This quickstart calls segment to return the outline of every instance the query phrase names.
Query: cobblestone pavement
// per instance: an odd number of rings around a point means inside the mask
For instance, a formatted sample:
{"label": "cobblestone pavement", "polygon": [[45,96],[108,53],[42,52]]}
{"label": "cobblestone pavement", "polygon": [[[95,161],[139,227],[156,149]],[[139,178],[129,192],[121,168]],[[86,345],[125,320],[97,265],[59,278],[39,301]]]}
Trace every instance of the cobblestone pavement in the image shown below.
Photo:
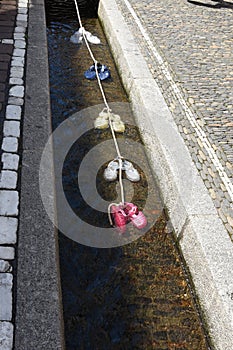
{"label": "cobblestone pavement", "polygon": [[0,141],[1,145],[0,182],[0,304],[0,349],[5,350],[12,349],[14,329],[14,316],[13,293],[15,282],[15,250],[17,242],[17,235],[19,208],[19,183],[18,179],[19,171],[19,157],[21,125],[21,114],[24,101],[24,60],[26,43],[25,36],[27,25],[28,0],[0,0]]}
{"label": "cobblestone pavement", "polygon": [[232,49],[233,39],[233,19],[232,15],[233,3],[226,2],[222,4],[208,0],[201,2],[178,0],[174,3],[172,0],[160,1],[144,0],[139,2],[135,0],[117,0],[118,5],[138,43],[153,75],[161,89],[164,97],[183,137],[199,172],[212,198],[220,216],[232,240],[233,237],[233,210],[232,206],[233,192],[233,128],[233,53]]}

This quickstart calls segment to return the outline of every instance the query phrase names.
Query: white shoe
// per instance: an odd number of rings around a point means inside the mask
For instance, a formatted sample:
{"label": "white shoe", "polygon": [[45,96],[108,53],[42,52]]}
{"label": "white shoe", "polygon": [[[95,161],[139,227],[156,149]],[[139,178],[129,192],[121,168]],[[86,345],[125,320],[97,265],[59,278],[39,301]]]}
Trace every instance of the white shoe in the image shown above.
{"label": "white shoe", "polygon": [[109,113],[105,111],[103,111],[99,113],[99,117],[103,118],[107,120],[108,120],[109,116]]}
{"label": "white shoe", "polygon": [[112,124],[114,131],[117,132],[124,133],[125,129],[125,127],[124,123],[120,120],[118,121],[114,121]]}
{"label": "white shoe", "polygon": [[85,30],[85,35],[88,41],[93,44],[100,44],[101,41],[100,40],[98,37],[93,35],[89,32]]}
{"label": "white shoe", "polygon": [[124,160],[123,165],[123,169],[125,170],[126,178],[131,181],[133,182],[137,182],[140,181],[140,175],[137,170],[133,167],[132,163],[126,160]]}
{"label": "white shoe", "polygon": [[118,162],[114,161],[111,161],[108,165],[104,172],[104,176],[105,180],[109,181],[113,181],[117,179],[117,171],[119,167],[119,166]]}
{"label": "white shoe", "polygon": [[111,113],[111,121],[116,122],[117,122],[121,121],[121,117],[119,115]]}
{"label": "white shoe", "polygon": [[109,126],[108,120],[100,116],[96,118],[94,124],[95,128],[100,129],[107,129]]}
{"label": "white shoe", "polygon": [[70,41],[75,44],[80,44],[82,42],[83,38],[82,31],[80,30],[81,28],[73,34],[70,38]]}

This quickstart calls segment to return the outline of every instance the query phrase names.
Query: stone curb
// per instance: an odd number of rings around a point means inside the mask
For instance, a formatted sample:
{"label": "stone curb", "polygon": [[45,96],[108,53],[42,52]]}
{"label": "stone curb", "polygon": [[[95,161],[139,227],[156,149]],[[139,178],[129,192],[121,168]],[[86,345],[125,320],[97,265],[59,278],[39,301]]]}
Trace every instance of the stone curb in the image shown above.
{"label": "stone curb", "polygon": [[220,219],[208,192],[193,163],[188,151],[159,89],[149,70],[145,61],[114,0],[101,0],[99,7],[99,16],[104,29],[122,80],[131,102],[135,117],[148,152],[148,156],[157,181],[158,181],[165,204],[168,210],[169,216],[183,254],[192,276],[194,283],[215,349],[224,350],[233,350],[233,278],[232,274],[233,262],[233,246],[228,234]]}
{"label": "stone curb", "polygon": [[[16,317],[15,320],[15,341],[14,348],[18,350],[33,349],[64,349],[64,341],[59,272],[59,267],[57,233],[46,213],[40,197],[39,184],[39,170],[41,155],[46,142],[51,132],[51,122],[47,43],[44,0],[29,0],[28,40],[26,62],[25,106],[23,116],[23,133],[20,205],[20,217],[18,235]],[[21,107],[15,108],[9,105],[6,113],[6,117],[12,113],[12,119],[18,120],[21,112]],[[14,122],[5,126],[6,135],[17,134],[17,126]],[[16,53],[19,57],[16,64],[20,67],[23,59],[21,55],[25,53],[18,49]],[[21,98],[24,92],[16,86],[18,91],[14,91],[14,96]],[[18,20],[22,21],[26,18],[22,13]],[[22,78],[19,71],[19,79]]]}

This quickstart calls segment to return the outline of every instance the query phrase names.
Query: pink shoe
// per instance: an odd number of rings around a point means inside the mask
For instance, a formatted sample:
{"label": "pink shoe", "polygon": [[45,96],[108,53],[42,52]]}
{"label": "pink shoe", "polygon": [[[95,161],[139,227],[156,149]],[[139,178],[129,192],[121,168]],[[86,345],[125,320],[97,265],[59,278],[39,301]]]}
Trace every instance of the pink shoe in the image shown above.
{"label": "pink shoe", "polygon": [[126,203],[125,213],[126,213],[132,223],[136,228],[140,229],[144,228],[147,224],[147,220],[144,214],[140,211],[139,211],[137,206],[132,203]]}
{"label": "pink shoe", "polygon": [[115,225],[118,230],[121,234],[125,233],[126,229],[126,225],[128,220],[127,221],[127,216],[123,209],[122,210],[121,206],[117,206],[113,205],[111,208],[111,212],[113,219]]}

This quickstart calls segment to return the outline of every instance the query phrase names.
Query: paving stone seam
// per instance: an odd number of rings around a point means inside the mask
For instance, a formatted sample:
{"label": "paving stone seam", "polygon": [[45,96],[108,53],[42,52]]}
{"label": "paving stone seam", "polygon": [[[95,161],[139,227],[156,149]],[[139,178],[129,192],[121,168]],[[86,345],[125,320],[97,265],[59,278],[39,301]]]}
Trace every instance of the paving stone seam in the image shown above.
{"label": "paving stone seam", "polygon": [[21,124],[22,110],[24,103],[24,74],[26,46],[26,39],[25,35],[28,24],[28,0],[18,0],[16,6],[17,14],[16,12],[15,25],[13,39],[1,39],[0,43],[9,45],[13,45],[14,49],[10,64],[10,73],[8,83],[10,87],[3,126],[3,138],[1,147],[2,155],[1,157],[2,167],[0,175],[0,289],[1,303],[3,306],[0,311],[0,339],[1,349],[5,350],[9,350],[13,349],[14,337],[14,297],[13,292],[15,279],[11,262],[15,259],[15,252],[17,241],[17,236],[19,213],[19,199],[20,194],[18,185],[19,175],[19,165],[20,159],[19,148],[21,133]]}
{"label": "paving stone seam", "polygon": [[[134,24],[134,17],[126,5],[126,1],[116,1],[127,23],[136,36],[134,37],[138,43],[142,53],[147,62],[148,67],[161,89],[164,97],[177,125],[181,135],[189,149],[193,160],[209,192],[221,219],[232,241],[233,241],[233,221],[232,198],[233,179],[232,178],[232,167],[220,145],[216,146],[214,140],[211,140],[211,135],[207,136],[207,143],[205,137],[210,132],[205,124],[206,122],[200,114],[196,107],[194,110],[192,105],[189,106],[189,96],[182,85],[178,82],[176,83],[177,78],[171,67],[159,47],[152,43],[147,31],[145,34],[149,41],[150,45],[144,40],[140,40],[142,34],[141,29],[144,31],[144,27],[140,28]],[[175,85],[175,89],[170,82],[171,80]],[[218,170],[215,162],[217,158]],[[207,153],[210,149],[212,154]],[[133,10],[137,19],[137,14]],[[177,97],[177,89],[179,93]],[[204,143],[202,140],[204,135]]]}

